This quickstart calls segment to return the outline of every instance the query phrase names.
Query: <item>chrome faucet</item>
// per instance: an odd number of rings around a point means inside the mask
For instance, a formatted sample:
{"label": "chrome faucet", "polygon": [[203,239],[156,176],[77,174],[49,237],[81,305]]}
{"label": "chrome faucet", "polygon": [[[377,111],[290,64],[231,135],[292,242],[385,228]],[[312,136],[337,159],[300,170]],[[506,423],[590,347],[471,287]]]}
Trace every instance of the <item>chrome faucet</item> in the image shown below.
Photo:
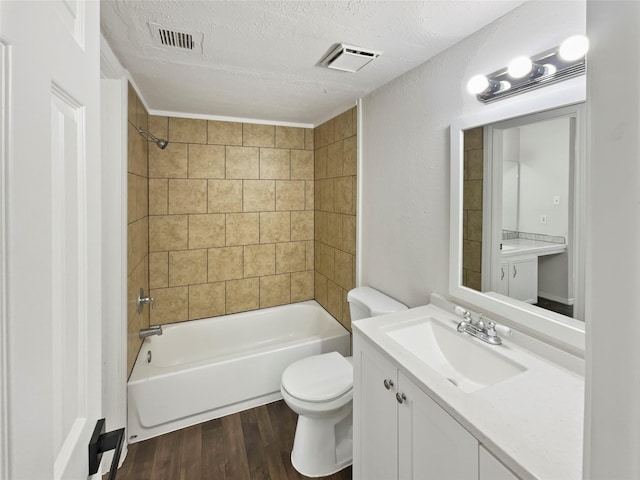
{"label": "chrome faucet", "polygon": [[163,335],[162,326],[158,325],[159,326],[154,326],[147,328],[141,329],[139,332],[139,339],[143,339],[150,336],[157,335]]}
{"label": "chrome faucet", "polygon": [[480,314],[479,318],[475,323],[473,320],[470,312],[459,307],[456,307],[455,312],[463,315],[463,320],[458,324],[457,329],[459,333],[466,333],[492,345],[502,345],[502,339],[497,335],[496,324],[490,320],[485,321],[484,315]]}

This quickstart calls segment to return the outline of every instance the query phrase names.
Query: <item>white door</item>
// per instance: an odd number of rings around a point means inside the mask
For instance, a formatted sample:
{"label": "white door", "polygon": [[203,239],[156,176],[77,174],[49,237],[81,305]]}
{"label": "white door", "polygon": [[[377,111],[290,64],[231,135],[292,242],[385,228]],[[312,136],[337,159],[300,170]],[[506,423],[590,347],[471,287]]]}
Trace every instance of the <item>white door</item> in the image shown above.
{"label": "white door", "polygon": [[478,480],[478,441],[428,396],[403,375],[399,373],[399,382],[398,391],[402,397],[402,402],[398,407],[398,452],[399,480]]}
{"label": "white door", "polygon": [[101,251],[99,108],[99,1],[51,0],[42,2],[0,1],[0,45],[9,58],[1,74],[9,82],[2,113],[7,126],[7,142],[2,160],[6,174],[2,180],[5,192],[6,271],[2,273],[6,281],[6,370],[7,404],[3,407],[8,426],[3,447],[7,453],[5,471],[12,480],[79,479],[88,477],[88,441],[101,411]]}
{"label": "white door", "polygon": [[479,480],[519,480],[518,477],[509,470],[480,444],[479,451]]}
{"label": "white door", "polygon": [[392,480],[397,477],[397,404],[395,399],[397,379],[397,369],[390,362],[363,345],[360,341],[357,336],[354,340],[354,368],[358,371],[354,375],[354,456],[353,476],[357,480]]}
{"label": "white door", "polygon": [[532,257],[517,258],[509,260],[509,297],[529,303],[537,303],[538,285],[538,259],[536,255]]}

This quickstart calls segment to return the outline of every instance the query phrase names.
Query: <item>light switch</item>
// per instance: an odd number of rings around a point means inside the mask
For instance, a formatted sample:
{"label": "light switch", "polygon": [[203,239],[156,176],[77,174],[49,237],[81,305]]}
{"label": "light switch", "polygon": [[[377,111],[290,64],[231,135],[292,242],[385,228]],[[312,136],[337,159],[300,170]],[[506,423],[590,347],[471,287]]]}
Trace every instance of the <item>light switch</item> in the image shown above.
{"label": "light switch", "polygon": [[540,215],[540,223],[543,224],[547,224],[547,216],[545,215]]}
{"label": "light switch", "polygon": [[561,196],[557,195],[553,197],[553,205],[560,205],[560,197]]}

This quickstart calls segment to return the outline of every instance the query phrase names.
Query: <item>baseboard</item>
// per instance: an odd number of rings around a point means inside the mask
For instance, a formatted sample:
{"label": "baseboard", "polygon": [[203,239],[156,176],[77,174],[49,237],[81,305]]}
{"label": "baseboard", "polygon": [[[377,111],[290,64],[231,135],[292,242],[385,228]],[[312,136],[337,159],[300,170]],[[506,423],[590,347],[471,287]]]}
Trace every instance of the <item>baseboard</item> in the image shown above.
{"label": "baseboard", "polygon": [[543,298],[560,303],[562,304],[571,306],[574,305],[574,299],[572,298],[561,297],[547,292],[539,291],[538,293],[538,297]]}

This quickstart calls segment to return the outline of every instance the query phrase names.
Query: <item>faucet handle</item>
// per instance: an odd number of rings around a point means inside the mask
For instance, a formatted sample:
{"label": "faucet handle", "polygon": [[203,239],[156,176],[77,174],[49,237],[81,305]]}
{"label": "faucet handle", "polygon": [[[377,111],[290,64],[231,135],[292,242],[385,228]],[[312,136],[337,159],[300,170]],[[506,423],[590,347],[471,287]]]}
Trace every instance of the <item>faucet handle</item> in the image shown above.
{"label": "faucet handle", "polygon": [[486,326],[486,332],[488,336],[493,337],[497,336],[496,325],[494,321],[488,320]]}
{"label": "faucet handle", "polygon": [[495,328],[497,332],[498,332],[503,336],[513,336],[513,331],[508,327],[507,326],[498,324],[499,325],[495,325]]}
{"label": "faucet handle", "polygon": [[137,301],[137,313],[139,314],[142,312],[144,304],[150,303],[152,309],[155,309],[155,301],[154,297],[149,296],[145,296],[144,289],[140,287],[139,294]]}

